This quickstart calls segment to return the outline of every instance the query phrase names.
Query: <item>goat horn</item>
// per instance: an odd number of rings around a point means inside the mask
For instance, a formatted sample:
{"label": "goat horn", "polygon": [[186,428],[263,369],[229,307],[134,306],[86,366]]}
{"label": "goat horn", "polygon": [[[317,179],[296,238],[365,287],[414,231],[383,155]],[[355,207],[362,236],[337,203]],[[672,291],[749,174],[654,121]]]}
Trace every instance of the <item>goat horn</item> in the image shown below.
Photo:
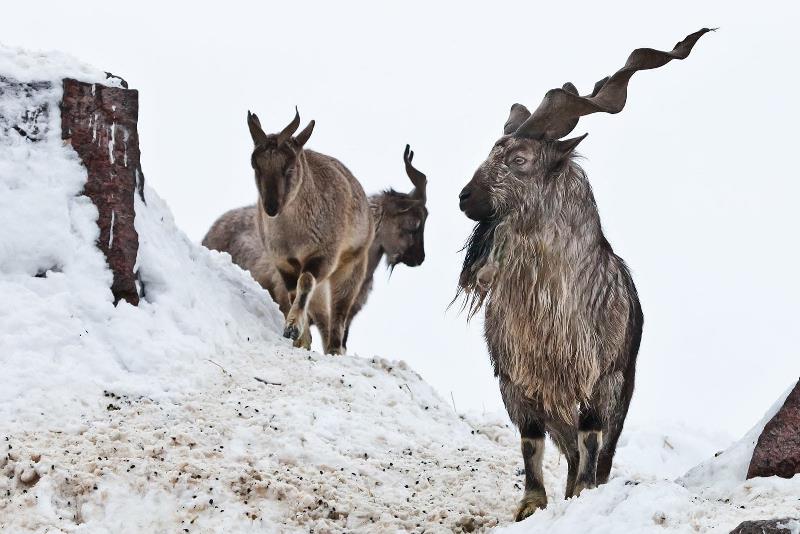
{"label": "goat horn", "polygon": [[286,142],[295,132],[299,128],[300,122],[299,112],[296,106],[296,113],[295,117],[290,124],[281,131],[278,135],[277,142],[277,146],[280,146]]}
{"label": "goat horn", "polygon": [[641,70],[655,69],[664,65],[674,59],[684,60],[690,53],[696,42],[706,33],[714,30],[703,28],[677,43],[672,51],[666,52],[648,48],[635,49],[630,55],[624,67],[611,76],[597,82],[592,94],[580,97],[572,84],[566,84],[562,88],[549,90],[538,107],[524,123],[515,131],[515,136],[551,140],[560,139],[574,129],[580,117],[597,112],[615,114],[621,111],[626,103],[628,83],[633,74]]}
{"label": "goat horn", "polygon": [[426,197],[426,188],[427,182],[426,175],[415,168],[412,163],[414,153],[410,150],[410,145],[407,144],[404,151],[404,158],[406,173],[415,187],[415,189],[411,195],[414,198],[425,201]]}

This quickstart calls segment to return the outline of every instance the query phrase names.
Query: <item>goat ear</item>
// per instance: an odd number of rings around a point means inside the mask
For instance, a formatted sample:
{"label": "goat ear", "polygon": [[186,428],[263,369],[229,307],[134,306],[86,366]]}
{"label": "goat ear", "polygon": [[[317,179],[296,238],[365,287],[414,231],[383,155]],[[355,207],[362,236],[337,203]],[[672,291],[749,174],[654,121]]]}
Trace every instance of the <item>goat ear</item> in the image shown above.
{"label": "goat ear", "polygon": [[255,113],[251,113],[248,109],[247,121],[251,136],[254,143],[256,145],[262,144],[266,139],[266,135],[263,130],[261,126],[260,121]]}
{"label": "goat ear", "polygon": [[313,129],[315,125],[315,121],[311,120],[307,126],[295,137],[295,139],[301,149],[311,136]]}
{"label": "goat ear", "polygon": [[417,206],[421,204],[420,200],[409,197],[405,198],[393,198],[390,203],[390,211],[394,214],[400,214],[405,213]]}
{"label": "goat ear", "polygon": [[579,144],[581,142],[588,136],[588,133],[578,137],[556,141],[553,143],[557,155],[556,158],[555,166],[566,160],[573,152]]}
{"label": "goat ear", "polygon": [[529,110],[524,105],[516,103],[511,106],[509,116],[504,126],[504,135],[510,134],[516,131],[519,127],[531,114]]}

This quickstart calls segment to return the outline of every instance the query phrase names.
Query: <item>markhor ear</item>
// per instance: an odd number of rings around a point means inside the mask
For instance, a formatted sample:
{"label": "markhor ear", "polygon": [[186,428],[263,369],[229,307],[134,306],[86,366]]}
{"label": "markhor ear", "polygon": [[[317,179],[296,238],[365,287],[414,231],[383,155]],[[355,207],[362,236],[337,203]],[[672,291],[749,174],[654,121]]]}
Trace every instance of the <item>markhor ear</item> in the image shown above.
{"label": "markhor ear", "polygon": [[522,123],[530,117],[531,113],[523,104],[516,103],[511,106],[509,116],[504,126],[504,135],[508,135],[516,131]]}
{"label": "markhor ear", "polygon": [[420,204],[424,205],[424,201],[408,197],[410,198],[396,198],[392,199],[389,203],[390,211],[395,214],[400,214],[405,213],[409,211],[413,208],[420,205]]}
{"label": "markhor ear", "polygon": [[554,167],[558,165],[569,157],[580,143],[588,136],[588,133],[578,137],[556,141],[553,143],[557,155],[554,163]]}
{"label": "markhor ear", "polygon": [[262,144],[266,139],[266,134],[264,133],[259,120],[256,114],[252,113],[248,110],[247,122],[252,139],[255,145]]}
{"label": "markhor ear", "polygon": [[313,129],[315,125],[315,121],[313,120],[294,138],[300,147],[303,147],[310,137],[312,133]]}

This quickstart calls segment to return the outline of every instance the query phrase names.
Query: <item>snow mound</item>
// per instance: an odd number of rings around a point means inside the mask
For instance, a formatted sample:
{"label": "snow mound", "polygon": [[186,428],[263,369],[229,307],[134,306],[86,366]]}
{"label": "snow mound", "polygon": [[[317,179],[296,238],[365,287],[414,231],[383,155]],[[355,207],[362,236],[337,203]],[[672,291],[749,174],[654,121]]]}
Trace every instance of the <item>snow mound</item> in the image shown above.
{"label": "snow mound", "polygon": [[[145,189],[146,206],[137,196],[135,225],[141,238],[137,264],[147,295],[138,308],[122,302],[115,308],[110,288],[112,275],[95,243],[99,234],[96,208],[81,192],[88,176],[75,151],[61,141],[59,104],[62,96],[61,78],[72,75],[93,82],[105,82],[105,74],[59,54],[35,54],[0,46],[0,117],[21,117],[29,107],[48,109],[41,139],[34,143],[10,130],[0,138],[0,340],[0,362],[4,384],[0,391],[0,427],[11,425],[17,428],[57,420],[65,425],[84,411],[85,397],[100,394],[104,388],[155,398],[202,384],[202,379],[190,372],[203,355],[216,354],[237,341],[276,340],[281,322],[279,312],[252,278],[230,264],[230,259],[192,243],[177,229],[168,209],[151,189]],[[28,99],[13,90],[12,81],[43,81]]]}
{"label": "snow mound", "polygon": [[580,498],[551,503],[546,510],[538,512],[524,522],[497,530],[504,534],[545,532],[549,533],[680,532],[728,533],[742,521],[791,517],[797,517],[800,510],[800,474],[788,480],[777,477],[746,479],[747,469],[757,440],[765,425],[781,407],[792,388],[790,387],[746,435],[722,452],[692,468],[683,476],[673,480],[682,464],[684,469],[689,468],[685,461],[703,450],[703,443],[720,442],[718,438],[711,440],[687,428],[675,427],[673,437],[663,436],[663,444],[670,449],[662,458],[661,469],[653,461],[653,451],[658,449],[654,432],[632,433],[627,428],[622,435],[609,484],[582,493]]}
{"label": "snow mound", "polygon": [[701,486],[705,481],[712,480],[720,482],[734,483],[745,480],[752,456],[759,437],[767,423],[773,418],[783,405],[794,387],[792,386],[787,389],[776,401],[757,424],[748,431],[743,438],[722,452],[692,469],[680,481],[688,486]]}
{"label": "snow mound", "polygon": [[[9,477],[0,477],[0,493],[10,495],[7,505],[0,504],[0,527],[13,532],[171,532],[452,532],[483,531],[510,523],[524,485],[518,436],[502,414],[462,415],[403,363],[371,358],[324,356],[278,344],[256,342],[198,361],[191,374],[204,377],[204,387],[159,399],[121,394],[112,389],[95,396],[83,395],[87,405],[77,426],[64,430],[55,423],[18,428],[0,437],[0,447],[10,447],[1,467]],[[611,487],[632,488],[625,481],[637,480],[645,466],[657,472],[670,472],[706,457],[714,447],[684,446],[680,435],[633,427],[626,432]],[[549,443],[543,468],[552,506],[545,513],[561,507],[567,465]],[[647,509],[657,506],[642,495],[637,506]],[[609,492],[607,508],[623,496]]]}

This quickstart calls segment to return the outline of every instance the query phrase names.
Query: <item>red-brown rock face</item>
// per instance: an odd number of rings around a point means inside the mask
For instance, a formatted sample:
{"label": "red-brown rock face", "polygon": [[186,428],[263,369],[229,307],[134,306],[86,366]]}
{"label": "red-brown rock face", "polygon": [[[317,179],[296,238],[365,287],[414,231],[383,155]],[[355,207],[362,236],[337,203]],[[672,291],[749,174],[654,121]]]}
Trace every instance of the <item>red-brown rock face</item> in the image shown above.
{"label": "red-brown rock face", "polygon": [[734,529],[730,534],[791,534],[797,531],[793,529],[798,523],[798,519],[786,518],[781,519],[747,521],[743,522]]}
{"label": "red-brown rock face", "polygon": [[747,478],[772,476],[776,475],[785,478],[791,478],[796,474],[800,473],[800,382],[798,382],[778,412],[766,425],[758,440],[748,469]]}
{"label": "red-brown rock face", "polygon": [[86,83],[66,78],[63,82],[64,92],[61,105],[62,125],[62,137],[69,141],[81,158],[88,172],[88,177],[84,192],[98,208],[100,233],[98,245],[105,255],[114,276],[111,289],[116,303],[122,299],[136,306],[139,302],[134,269],[138,248],[138,236],[134,226],[134,196],[137,192],[143,198],[144,177],[141,171],[137,129],[138,111],[138,91]]}

